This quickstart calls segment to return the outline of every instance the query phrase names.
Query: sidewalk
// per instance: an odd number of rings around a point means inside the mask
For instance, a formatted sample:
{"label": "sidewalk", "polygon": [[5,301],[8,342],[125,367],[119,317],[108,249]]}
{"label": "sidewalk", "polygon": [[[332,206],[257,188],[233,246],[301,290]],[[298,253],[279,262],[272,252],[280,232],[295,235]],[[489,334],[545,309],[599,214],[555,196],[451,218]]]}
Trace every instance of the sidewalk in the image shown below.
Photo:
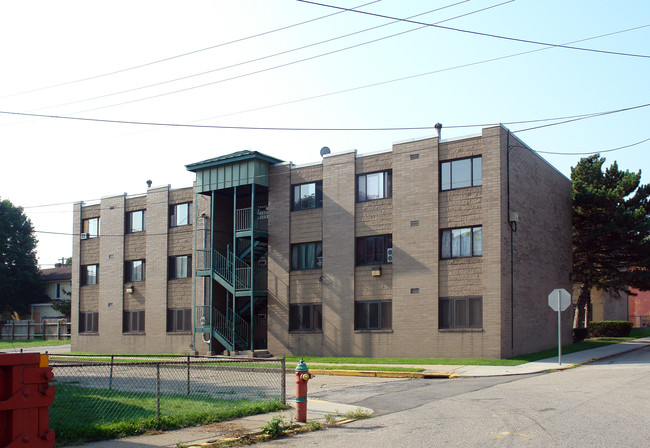
{"label": "sidewalk", "polygon": [[[354,371],[318,370],[316,363],[309,371],[318,375],[334,375],[403,378],[445,378],[514,375],[532,374],[555,370],[565,369],[581,364],[610,357],[645,347],[650,346],[650,337],[646,337],[562,356],[562,364],[558,364],[558,356],[516,366],[494,366],[402,365],[402,367],[425,368],[424,372],[418,373],[402,372],[381,372],[372,370],[373,365],[368,365],[368,370]],[[262,426],[266,424],[276,415],[282,415],[286,423],[296,418],[294,408],[284,411],[245,417],[237,420],[164,432],[160,434],[136,436],[113,440],[90,443],[82,446],[89,448],[121,448],[176,447],[180,444],[187,446],[199,446],[242,436],[259,434]],[[356,406],[329,402],[315,399],[308,399],[307,421],[315,420],[323,424],[329,416],[337,415],[340,423],[346,422],[344,414],[360,410],[365,413],[372,414],[373,410]],[[293,398],[288,393],[287,404],[295,405]]]}

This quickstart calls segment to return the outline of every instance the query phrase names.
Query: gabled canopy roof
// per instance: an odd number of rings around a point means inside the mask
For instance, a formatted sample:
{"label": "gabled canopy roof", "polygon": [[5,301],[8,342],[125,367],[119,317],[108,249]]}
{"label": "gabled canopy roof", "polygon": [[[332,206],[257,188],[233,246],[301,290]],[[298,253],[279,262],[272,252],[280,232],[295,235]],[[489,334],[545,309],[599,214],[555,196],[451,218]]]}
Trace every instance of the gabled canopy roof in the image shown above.
{"label": "gabled canopy roof", "polygon": [[264,161],[270,164],[282,163],[283,161],[256,151],[244,150],[206,160],[186,165],[187,170],[190,171],[195,172],[199,170],[228,164],[237,163],[248,160],[257,159]]}

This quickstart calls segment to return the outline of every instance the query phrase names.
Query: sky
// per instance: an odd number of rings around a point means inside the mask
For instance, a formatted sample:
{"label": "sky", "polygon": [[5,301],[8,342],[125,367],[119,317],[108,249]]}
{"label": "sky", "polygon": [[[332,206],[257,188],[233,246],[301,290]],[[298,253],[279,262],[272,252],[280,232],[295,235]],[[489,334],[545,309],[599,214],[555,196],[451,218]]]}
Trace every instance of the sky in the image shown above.
{"label": "sky", "polygon": [[[39,262],[44,269],[72,254],[72,210],[74,202],[92,203],[105,196],[145,194],[147,181],[176,188],[191,186],[194,178],[185,165],[241,150],[254,150],[298,164],[320,161],[319,149],[327,145],[333,153],[355,149],[361,154],[390,149],[393,143],[435,135],[434,124],[443,123],[442,139],[451,139],[479,133],[482,126],[502,123],[566,176],[585,153],[599,152],[622,169],[641,170],[643,183],[650,183],[650,87],[650,2],[643,0],[583,0],[330,0],[319,5],[296,0],[122,1],[23,0],[0,2],[0,197],[24,208],[37,233]],[[567,122],[557,119],[612,111],[621,111]],[[420,24],[394,20],[390,17],[416,21]]]}

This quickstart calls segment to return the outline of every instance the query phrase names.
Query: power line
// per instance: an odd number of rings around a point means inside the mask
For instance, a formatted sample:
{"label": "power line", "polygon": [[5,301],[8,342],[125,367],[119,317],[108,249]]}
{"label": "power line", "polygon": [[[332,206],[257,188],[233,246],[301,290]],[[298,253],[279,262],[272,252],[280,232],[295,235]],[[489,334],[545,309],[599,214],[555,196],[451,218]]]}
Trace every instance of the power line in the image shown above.
{"label": "power line", "polygon": [[590,155],[604,153],[612,152],[628,148],[642,144],[646,142],[650,141],[650,138],[646,138],[646,139],[630,144],[610,149],[588,152],[573,152],[569,153],[563,152],[538,151],[535,151],[543,154],[560,155]]}
{"label": "power line", "polygon": [[416,21],[408,19],[403,19],[391,16],[350,9],[306,0],[298,0],[299,2],[306,3],[329,8],[353,12],[366,15],[382,18],[401,21],[414,24],[437,28],[452,31],[492,38],[517,42],[544,46],[558,48],[591,52],[604,54],[642,58],[650,58],[650,55],[627,53],[577,47],[566,45],[543,42],[505,36],[451,27],[443,26],[435,24]]}
{"label": "power line", "polygon": [[[392,131],[415,130],[430,130],[435,129],[435,126],[397,127],[351,128],[327,128],[305,127],[272,127],[250,126],[205,125],[174,123],[133,121],[104,119],[84,117],[79,117],[26,113],[7,111],[0,111],[0,114],[69,120],[118,124],[150,126],[210,129],[251,130],[278,131],[356,131]],[[512,132],[522,132],[552,126],[599,116],[611,114],[648,107],[650,103],[608,111],[561,118],[562,119],[567,118],[568,120],[557,123],[552,123],[535,127],[514,131]],[[488,126],[493,125],[498,123],[489,123],[485,124],[474,124],[446,126],[446,128],[464,128]],[[519,124],[538,121],[556,121],[560,118],[545,119],[519,122],[506,122],[503,124]]]}
{"label": "power line", "polygon": [[[48,86],[21,92],[0,97],[1,98],[6,98],[68,85],[87,81],[117,74],[142,68],[172,60],[221,47],[232,44],[237,43],[295,27],[337,15],[346,11],[339,11],[334,13],[312,19],[252,35],[200,49],[176,55],[159,60],[150,62],[102,74]],[[350,9],[352,10],[380,2],[381,0],[375,0]]]}
{"label": "power line", "polygon": [[[229,69],[302,50],[367,32],[400,22],[399,19],[383,24],[302,46],[268,55],[209,70],[155,83],[84,99],[77,100],[31,110],[30,112],[38,111],[52,108],[61,107],[123,94],[163,85]],[[248,76],[302,62],[354,48],[381,40],[412,32],[426,27],[421,26],[407,31],[366,42],[308,58],[244,74],[234,77],[216,81],[217,82],[192,87],[135,100],[140,101],[151,99],[192,89],[199,88]],[[471,0],[463,0],[448,5],[414,15],[408,19],[428,14],[465,3]],[[440,23],[493,8],[508,3],[514,2],[516,0],[509,0],[505,2],[448,19],[435,23]],[[126,102],[78,112],[81,113],[131,103]]]}

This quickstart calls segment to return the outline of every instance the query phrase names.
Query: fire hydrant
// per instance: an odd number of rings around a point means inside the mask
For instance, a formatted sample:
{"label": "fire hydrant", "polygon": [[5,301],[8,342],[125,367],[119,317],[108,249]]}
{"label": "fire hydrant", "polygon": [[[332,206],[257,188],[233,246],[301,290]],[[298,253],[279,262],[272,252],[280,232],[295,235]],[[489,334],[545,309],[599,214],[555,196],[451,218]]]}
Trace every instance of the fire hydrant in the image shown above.
{"label": "fire hydrant", "polygon": [[315,376],[308,372],[308,368],[303,359],[302,358],[295,369],[296,377],[296,421],[299,422],[306,423],[307,419],[307,389],[308,391],[307,382]]}

